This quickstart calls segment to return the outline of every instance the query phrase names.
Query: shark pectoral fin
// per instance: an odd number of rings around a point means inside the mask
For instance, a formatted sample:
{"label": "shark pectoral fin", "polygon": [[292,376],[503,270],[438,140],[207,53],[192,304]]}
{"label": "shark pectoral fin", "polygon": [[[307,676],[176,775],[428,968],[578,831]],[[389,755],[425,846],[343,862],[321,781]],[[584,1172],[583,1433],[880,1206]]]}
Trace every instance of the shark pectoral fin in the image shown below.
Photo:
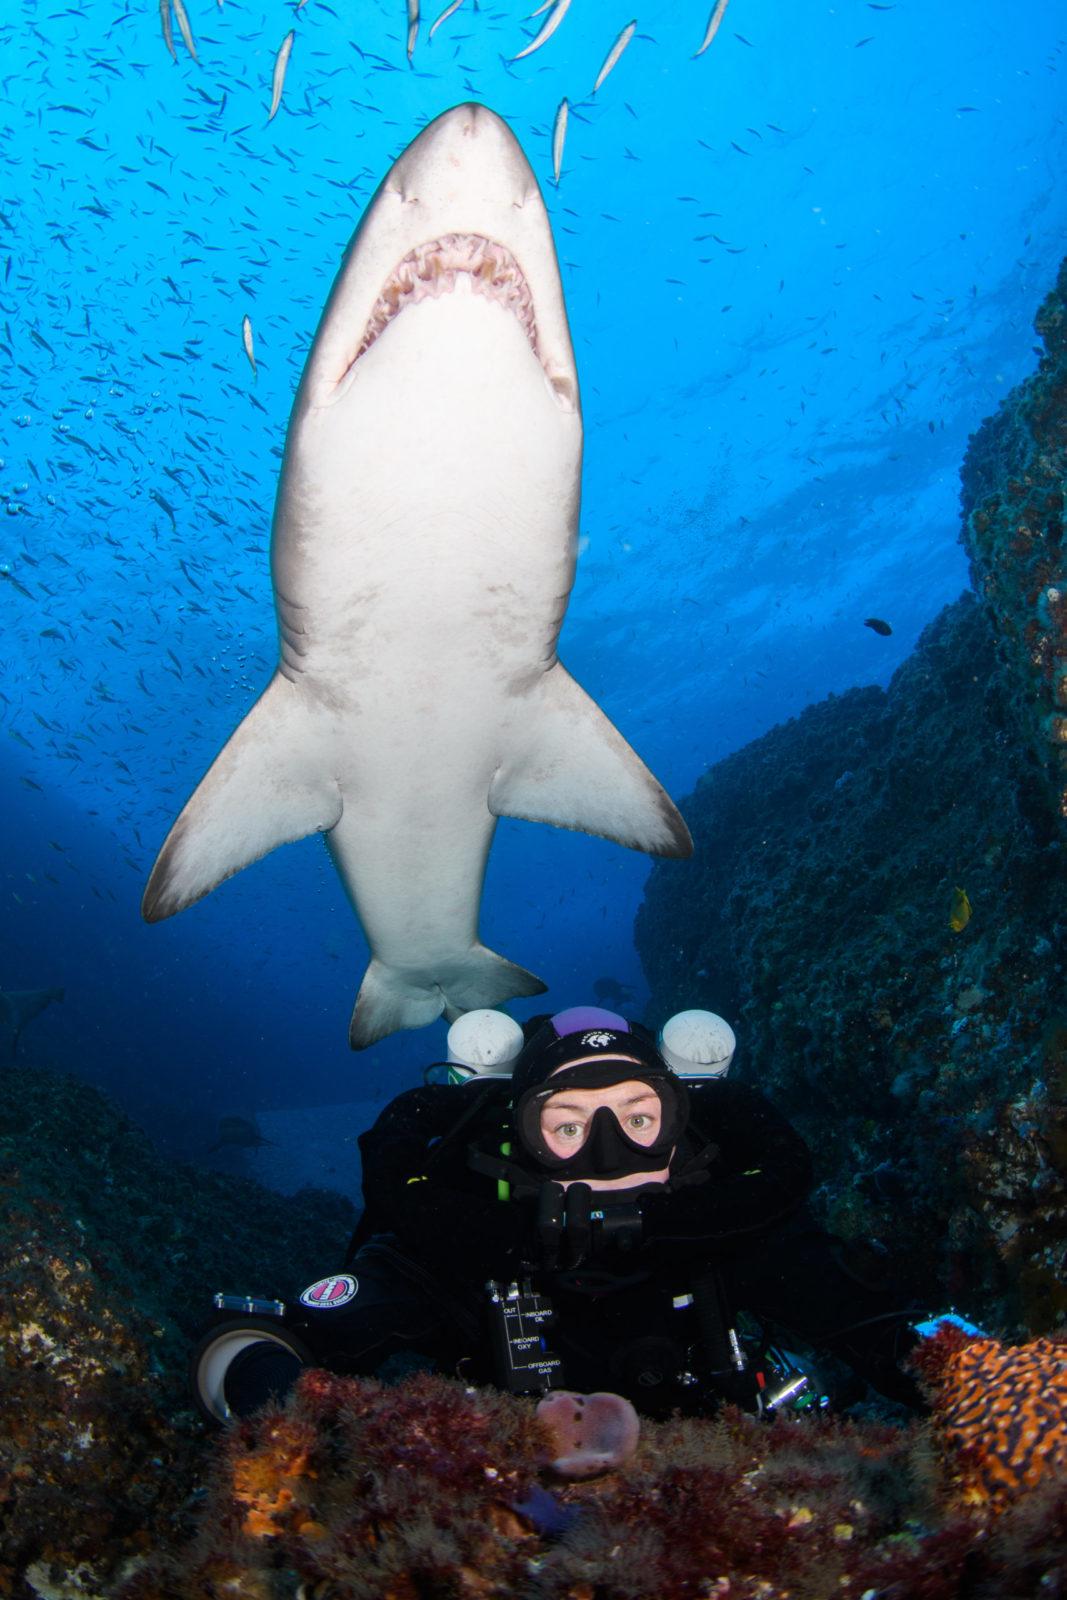
{"label": "shark pectoral fin", "polygon": [[558,663],[546,676],[538,698],[531,701],[513,750],[493,778],[487,800],[492,813],[583,831],[653,855],[688,858],[694,849],[687,825],[665,791],[599,707]]}
{"label": "shark pectoral fin", "polygon": [[156,860],[142,900],[142,914],[147,922],[160,921],[196,902],[223,881],[279,845],[334,826],[341,816],[342,797],[328,766],[329,734],[295,685],[278,674],[225,745],[177,819]]}
{"label": "shark pectoral fin", "polygon": [[542,993],[546,987],[536,976],[478,943],[462,959],[449,961],[446,966],[425,977],[416,976],[373,959],[365,972],[350,1025],[349,1040],[352,1049],[363,1049],[396,1030],[423,1027],[444,1014],[450,1022],[469,1010],[498,1005],[508,999]]}

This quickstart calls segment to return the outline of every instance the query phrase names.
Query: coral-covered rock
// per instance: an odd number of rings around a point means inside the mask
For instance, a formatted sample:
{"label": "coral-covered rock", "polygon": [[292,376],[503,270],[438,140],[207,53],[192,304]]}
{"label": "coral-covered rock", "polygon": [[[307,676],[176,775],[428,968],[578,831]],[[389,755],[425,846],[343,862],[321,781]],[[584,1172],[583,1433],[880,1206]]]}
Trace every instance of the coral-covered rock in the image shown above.
{"label": "coral-covered rock", "polygon": [[1036,372],[1016,388],[972,437],[962,472],[963,541],[970,557],[975,586],[990,610],[1012,690],[1012,704],[1024,736],[1049,779],[1056,811],[1067,822],[1067,547],[1064,535],[1064,488],[1067,477],[1067,262],[1063,263],[1056,286],[1039,309],[1034,326],[1046,345]]}
{"label": "coral-covered rock", "polygon": [[141,1571],[124,1592],[126,1600],[210,1594],[220,1571],[248,1582],[281,1563],[308,1585],[324,1584],[323,1594],[414,1600],[422,1595],[503,1596],[518,1592],[528,1551],[539,1543],[532,1520],[523,1510],[548,1440],[532,1409],[504,1396],[421,1374],[394,1388],[370,1380],[338,1378],[317,1370],[306,1372],[286,1408],[268,1408],[230,1432],[222,1448],[199,1540],[182,1559],[159,1562]]}
{"label": "coral-covered rock", "polygon": [[339,1264],[354,1224],[356,1210],[345,1197],[325,1190],[305,1190],[293,1196],[281,1196],[249,1179],[210,1171],[162,1157],[149,1138],[107,1095],[74,1077],[27,1065],[0,1072],[0,1155],[9,1174],[11,1195],[37,1194],[57,1202],[83,1226],[86,1251],[100,1279],[120,1293],[135,1293],[163,1329],[164,1361],[185,1362],[190,1338],[199,1333],[213,1293],[219,1290],[284,1297],[297,1295],[321,1261],[324,1271]]}
{"label": "coral-covered rock", "polygon": [[154,1348],[160,1329],[136,1307],[104,1289],[87,1258],[83,1230],[53,1202],[36,1195],[18,1199],[11,1176],[0,1220],[0,1503],[0,1594],[47,1592],[52,1582],[78,1580],[90,1594],[131,1560],[179,1534],[181,1508],[195,1478],[192,1430],[175,1418],[175,1393],[161,1378]]}
{"label": "coral-covered rock", "polygon": [[346,1200],[320,1193],[283,1199],[246,1180],[206,1173],[160,1158],[149,1141],[105,1095],[74,1078],[34,1068],[10,1067],[0,1077],[0,1596],[104,1594],[128,1563],[186,1536],[185,1507],[198,1488],[203,1430],[192,1413],[185,1375],[190,1345],[217,1288],[289,1294],[317,1259],[328,1265],[343,1254],[353,1213]]}

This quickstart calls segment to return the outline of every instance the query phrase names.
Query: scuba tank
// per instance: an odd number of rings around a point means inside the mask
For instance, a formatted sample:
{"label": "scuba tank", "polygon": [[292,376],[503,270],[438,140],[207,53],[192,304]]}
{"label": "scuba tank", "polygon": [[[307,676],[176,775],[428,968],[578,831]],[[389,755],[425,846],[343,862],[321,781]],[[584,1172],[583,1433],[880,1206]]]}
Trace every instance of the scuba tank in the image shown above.
{"label": "scuba tank", "polygon": [[659,1035],[658,1048],[667,1065],[683,1079],[699,1080],[726,1077],[732,1062],[736,1046],[736,1037],[730,1025],[720,1016],[707,1010],[693,1009],[677,1013],[667,1020]]}
{"label": "scuba tank", "polygon": [[510,1078],[512,1065],[523,1047],[524,1039],[522,1028],[512,1017],[499,1010],[483,1008],[465,1013],[451,1024],[447,1037],[447,1082],[458,1084],[474,1078]]}
{"label": "scuba tank", "polygon": [[[503,1011],[483,1007],[463,1014],[451,1025],[447,1037],[446,1075],[441,1081],[458,1084],[474,1078],[509,1078],[525,1041],[521,1025]],[[707,1010],[689,1009],[671,1016],[659,1033],[658,1048],[667,1065],[680,1077],[696,1081],[727,1076],[736,1048],[735,1034],[724,1018]]]}

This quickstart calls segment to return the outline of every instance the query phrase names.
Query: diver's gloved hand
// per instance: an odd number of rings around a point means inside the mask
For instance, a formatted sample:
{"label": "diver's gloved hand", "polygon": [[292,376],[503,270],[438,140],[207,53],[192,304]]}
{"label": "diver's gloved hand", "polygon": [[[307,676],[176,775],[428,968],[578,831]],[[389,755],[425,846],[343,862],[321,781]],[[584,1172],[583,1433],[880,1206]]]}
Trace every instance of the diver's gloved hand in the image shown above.
{"label": "diver's gloved hand", "polygon": [[550,1271],[559,1268],[571,1270],[591,1260],[600,1260],[635,1248],[641,1243],[643,1228],[641,1213],[634,1201],[618,1200],[581,1182],[572,1182],[567,1187],[555,1181],[542,1185],[539,1195],[537,1227],[544,1264]]}

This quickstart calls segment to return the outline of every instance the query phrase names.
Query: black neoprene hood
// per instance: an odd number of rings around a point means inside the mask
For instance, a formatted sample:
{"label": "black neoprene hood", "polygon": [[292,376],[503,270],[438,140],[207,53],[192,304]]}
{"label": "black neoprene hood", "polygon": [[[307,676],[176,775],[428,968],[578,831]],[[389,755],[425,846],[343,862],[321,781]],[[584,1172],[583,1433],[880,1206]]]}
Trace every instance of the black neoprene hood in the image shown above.
{"label": "black neoprene hood", "polygon": [[[640,1065],[660,1074],[666,1074],[670,1071],[650,1037],[643,1032],[610,1027],[592,1027],[559,1035],[553,1018],[549,1018],[524,1046],[517,1059],[512,1074],[515,1105],[527,1090],[544,1081],[559,1070],[578,1060],[596,1056],[606,1062],[622,1062]],[[606,1081],[620,1081],[618,1077]]]}

